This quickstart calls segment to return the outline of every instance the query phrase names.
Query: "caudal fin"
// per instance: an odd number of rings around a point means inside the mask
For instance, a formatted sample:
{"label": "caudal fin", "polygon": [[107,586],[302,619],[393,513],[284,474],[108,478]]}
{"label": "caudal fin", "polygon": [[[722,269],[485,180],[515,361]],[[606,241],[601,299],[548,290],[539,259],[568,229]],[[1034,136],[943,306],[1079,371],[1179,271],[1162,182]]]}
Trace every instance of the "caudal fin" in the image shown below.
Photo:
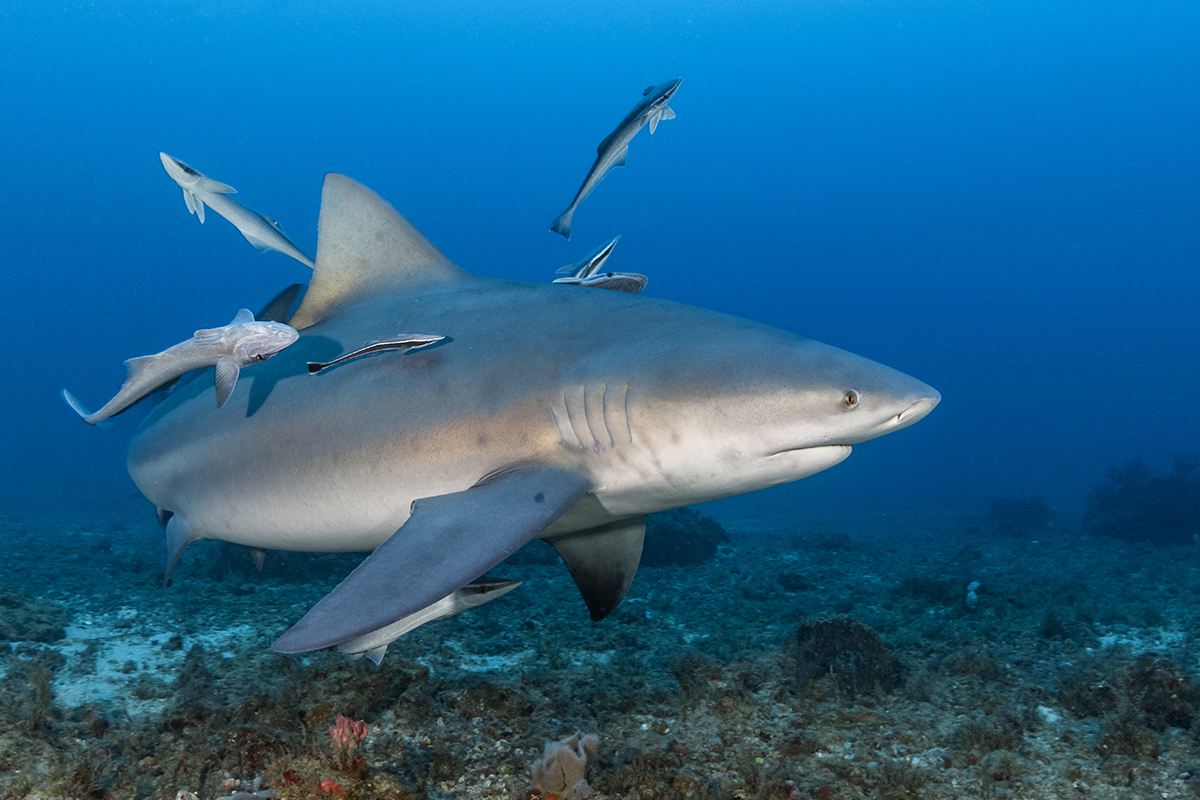
{"label": "caudal fin", "polygon": [[66,403],[82,418],[86,421],[92,414],[74,395],[67,390],[63,388],[61,395]]}
{"label": "caudal fin", "polygon": [[91,412],[72,394],[68,390],[62,389],[61,395],[66,403],[85,421],[92,425],[99,427],[107,427],[110,423],[95,419],[97,415]]}
{"label": "caudal fin", "polygon": [[574,206],[570,207],[555,219],[550,226],[550,230],[560,234],[569,240],[571,233],[572,218],[574,211]]}

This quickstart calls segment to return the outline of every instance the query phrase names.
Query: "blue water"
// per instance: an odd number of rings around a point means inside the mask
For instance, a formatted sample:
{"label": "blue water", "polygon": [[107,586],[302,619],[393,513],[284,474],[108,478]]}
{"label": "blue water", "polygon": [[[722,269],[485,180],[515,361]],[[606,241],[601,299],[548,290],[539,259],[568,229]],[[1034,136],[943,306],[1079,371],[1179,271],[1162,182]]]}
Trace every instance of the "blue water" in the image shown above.
{"label": "blue water", "polygon": [[[825,514],[858,511],[982,513],[996,495],[1045,495],[1064,517],[1076,516],[1107,467],[1139,455],[1158,468],[1177,450],[1198,450],[1200,229],[1200,6],[1192,2],[753,2],[735,12],[722,3],[448,3],[34,2],[10,0],[0,8],[4,191],[0,193],[5,351],[0,509],[126,509],[135,490],[124,469],[124,449],[141,413],[133,410],[107,431],[84,425],[57,397],[64,386],[96,408],[120,387],[125,358],[159,351],[310,275],[304,267],[277,253],[260,255],[216,215],[200,226],[158,161],[160,149],[239,189],[238,200],[277,219],[300,248],[313,254],[322,175],[341,171],[379,191],[462,267],[487,276],[549,281],[555,269],[618,233],[623,236],[609,268],[649,274],[648,293],[764,321],[876,359],[940,389],[943,404],[915,427],[860,446],[848,461],[822,475],[742,501],[738,508]],[[652,84],[683,75],[672,119],[634,139],[626,169],[615,171],[580,208],[571,243],[546,230],[577,189],[601,140]]]}

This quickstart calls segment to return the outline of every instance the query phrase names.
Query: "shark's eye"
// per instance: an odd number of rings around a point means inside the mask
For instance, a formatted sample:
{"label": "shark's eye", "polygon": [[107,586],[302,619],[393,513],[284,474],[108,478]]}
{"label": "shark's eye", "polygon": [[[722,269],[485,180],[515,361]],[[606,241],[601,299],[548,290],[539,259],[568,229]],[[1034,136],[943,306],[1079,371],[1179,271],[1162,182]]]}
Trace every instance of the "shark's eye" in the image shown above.
{"label": "shark's eye", "polygon": [[261,362],[267,359],[267,354],[256,354],[254,357],[256,361]]}
{"label": "shark's eye", "polygon": [[843,402],[847,408],[853,408],[858,404],[859,398],[857,393],[852,390],[848,390],[843,397]]}

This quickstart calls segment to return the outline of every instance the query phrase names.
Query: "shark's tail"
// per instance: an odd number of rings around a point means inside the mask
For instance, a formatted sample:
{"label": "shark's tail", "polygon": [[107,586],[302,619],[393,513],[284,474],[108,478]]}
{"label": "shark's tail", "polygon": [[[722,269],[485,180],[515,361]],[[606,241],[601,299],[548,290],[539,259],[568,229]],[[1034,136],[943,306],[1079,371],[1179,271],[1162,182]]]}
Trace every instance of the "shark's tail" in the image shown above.
{"label": "shark's tail", "polygon": [[555,219],[550,226],[550,230],[554,232],[559,233],[569,240],[571,233],[572,218],[575,208],[573,204]]}
{"label": "shark's tail", "polygon": [[91,412],[72,394],[67,390],[63,388],[61,394],[66,403],[83,419],[90,424],[102,427],[106,426],[93,421],[95,415]]}

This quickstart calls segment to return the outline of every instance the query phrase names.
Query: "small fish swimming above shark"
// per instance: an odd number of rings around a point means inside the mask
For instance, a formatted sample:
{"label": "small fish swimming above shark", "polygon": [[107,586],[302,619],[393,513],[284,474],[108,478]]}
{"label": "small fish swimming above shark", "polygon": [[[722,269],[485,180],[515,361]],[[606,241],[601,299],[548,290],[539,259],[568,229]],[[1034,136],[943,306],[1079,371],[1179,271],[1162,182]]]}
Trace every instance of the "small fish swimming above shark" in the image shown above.
{"label": "small fish swimming above shark", "polygon": [[605,244],[593,249],[578,262],[560,268],[557,273],[570,273],[567,277],[555,278],[554,283],[607,289],[636,294],[648,285],[648,277],[636,273],[598,272],[613,250],[620,237],[617,236]]}
{"label": "small fish swimming above shark", "polygon": [[233,187],[207,177],[186,163],[160,151],[160,158],[169,176],[181,187],[188,210],[199,218],[202,224],[205,220],[205,205],[234,225],[253,246],[261,252],[273,250],[286,254],[312,269],[315,263],[295,245],[285,234],[277,221],[242,205],[228,196],[237,192]]}
{"label": "small fish swimming above shark", "polygon": [[249,310],[242,308],[228,326],[195,331],[194,337],[157,354],[126,360],[127,378],[116,396],[95,413],[89,412],[67,389],[62,391],[63,399],[88,423],[94,425],[122,412],[161,386],[180,377],[191,370],[215,366],[216,401],[218,407],[223,406],[233,391],[242,367],[264,361],[295,342],[300,337],[296,330],[282,323],[256,321]]}
{"label": "small fish swimming above shark", "polygon": [[648,124],[652,135],[661,119],[674,119],[676,115],[668,105],[683,79],[677,78],[645,89],[643,97],[612,132],[598,145],[598,155],[576,195],[566,210],[552,222],[550,229],[570,239],[573,214],[582,201],[590,194],[612,168],[625,166],[629,143],[641,128]]}

